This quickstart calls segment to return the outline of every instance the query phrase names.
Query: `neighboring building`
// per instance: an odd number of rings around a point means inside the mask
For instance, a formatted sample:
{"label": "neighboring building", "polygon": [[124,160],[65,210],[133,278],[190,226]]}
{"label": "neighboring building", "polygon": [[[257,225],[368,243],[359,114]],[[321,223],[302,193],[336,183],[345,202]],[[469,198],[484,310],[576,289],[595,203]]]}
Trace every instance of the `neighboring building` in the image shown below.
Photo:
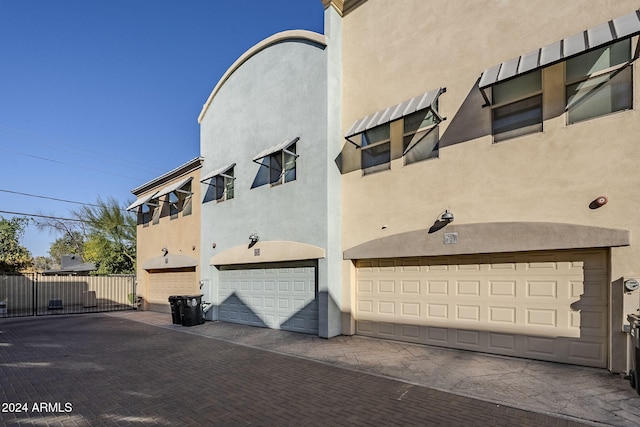
{"label": "neighboring building", "polygon": [[352,333],[463,349],[606,368],[618,372],[627,369],[628,337],[623,331],[627,313],[638,311],[639,291],[625,292],[623,279],[640,276],[640,246],[632,244],[631,235],[640,235],[639,198],[640,127],[637,55],[640,18],[637,1],[623,0],[596,7],[589,0],[553,1],[404,1],[401,6],[382,0],[354,1],[324,1],[327,7],[343,14],[342,23],[342,134],[347,138],[342,154],[342,234],[344,253],[343,286],[351,290]]}
{"label": "neighboring building", "polygon": [[59,269],[44,270],[41,275],[77,275],[82,276],[89,275],[91,272],[96,270],[96,265],[92,262],[83,262],[82,256],[74,255],[62,255]]}
{"label": "neighboring building", "polygon": [[[595,9],[588,0],[551,1],[404,1],[402,5],[382,0],[324,0],[326,36],[299,30],[275,34],[244,53],[219,81],[200,113],[202,158],[134,190],[139,200],[130,207],[138,209],[138,277],[146,300],[153,302],[184,290],[167,287],[166,272],[176,272],[212,305],[206,318],[327,336],[354,334],[626,371],[629,345],[625,316],[640,307],[639,291],[624,288],[626,279],[640,277],[640,247],[632,245],[632,234],[640,234],[637,161],[640,157],[637,68],[640,15],[636,1],[620,0]],[[176,214],[174,222],[154,210],[156,198],[191,177],[193,215]],[[171,254],[181,254],[180,263],[172,263]]]}
{"label": "neighboring building", "polygon": [[199,118],[201,126],[201,154],[205,159],[202,177],[202,276],[205,299],[213,304],[207,318],[316,334],[326,337],[341,334],[340,304],[342,288],[340,282],[341,251],[340,238],[340,174],[333,162],[340,152],[341,140],[327,142],[327,111],[338,107],[328,99],[327,80],[328,67],[326,37],[307,31],[287,31],[273,36],[257,44],[238,59],[220,80],[204,106]]}
{"label": "neighboring building", "polygon": [[200,295],[200,271],[199,267],[200,247],[200,170],[203,158],[196,158],[173,170],[131,191],[138,198],[127,210],[137,211],[137,295],[142,298],[142,309],[170,312],[168,297],[172,295]]}

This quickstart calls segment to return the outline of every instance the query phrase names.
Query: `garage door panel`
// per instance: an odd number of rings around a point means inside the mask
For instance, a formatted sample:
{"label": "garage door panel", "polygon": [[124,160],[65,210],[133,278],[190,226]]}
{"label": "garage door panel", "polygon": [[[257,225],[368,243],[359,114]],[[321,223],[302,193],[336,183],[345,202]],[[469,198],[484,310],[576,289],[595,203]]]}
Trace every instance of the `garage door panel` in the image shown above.
{"label": "garage door panel", "polygon": [[147,298],[152,310],[169,313],[171,310],[168,300],[169,296],[180,295],[200,295],[199,285],[196,279],[196,275],[195,271],[165,271],[163,272],[157,272],[149,273],[149,290]]}
{"label": "garage door panel", "polygon": [[[311,267],[295,267],[258,268],[250,269],[222,269],[219,273],[219,298],[222,302],[219,310],[220,320],[266,327],[277,329],[283,329],[309,333],[318,333],[317,318],[318,314],[316,297],[315,268]],[[226,306],[232,306],[233,297],[242,303],[236,310],[238,316],[228,310]],[[234,286],[234,283],[245,283],[247,286]]]}
{"label": "garage door panel", "polygon": [[357,261],[356,333],[470,349],[474,347],[481,351],[604,367],[606,363],[607,311],[607,259],[605,250],[570,251],[492,255]]}

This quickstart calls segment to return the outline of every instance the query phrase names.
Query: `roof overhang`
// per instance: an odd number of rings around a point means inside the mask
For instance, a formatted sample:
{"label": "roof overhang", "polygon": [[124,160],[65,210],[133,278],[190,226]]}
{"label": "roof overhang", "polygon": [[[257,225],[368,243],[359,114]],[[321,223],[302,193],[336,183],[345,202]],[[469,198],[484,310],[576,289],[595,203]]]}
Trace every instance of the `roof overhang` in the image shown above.
{"label": "roof overhang", "polygon": [[154,198],[158,198],[173,192],[180,191],[189,194],[192,192],[181,191],[183,190],[179,190],[188,183],[192,181],[193,177],[189,177],[184,179],[165,187],[156,194]]}
{"label": "roof overhang", "polygon": [[130,206],[126,208],[127,212],[135,209],[144,204],[148,204],[150,200],[152,200],[159,193],[157,192],[153,192],[143,197],[139,198],[133,203]]}
{"label": "roof overhang", "polygon": [[296,157],[299,156],[295,153],[287,150],[300,139],[297,137],[286,141],[280,144],[276,145],[264,150],[259,154],[252,159],[254,162],[259,163],[260,160],[275,153],[280,151],[284,151]]}
{"label": "roof overhang", "polygon": [[251,264],[271,262],[298,261],[325,258],[325,249],[316,246],[304,243],[289,241],[258,241],[256,244],[249,248],[247,244],[234,247],[225,250],[211,257],[209,263],[211,265],[224,265]]}
{"label": "roof overhang", "polygon": [[[406,257],[455,255],[553,250],[605,248],[627,246],[631,243],[630,230],[559,223],[529,222],[506,222],[498,223],[450,224],[438,231],[431,233],[424,229],[401,233],[372,240],[345,250],[343,254],[344,259],[400,258]],[[457,244],[446,244],[444,234],[455,233]]]}
{"label": "roof overhang", "polygon": [[362,147],[350,139],[354,136],[376,127],[398,119],[423,109],[429,109],[436,119],[436,124],[446,119],[439,115],[435,106],[438,99],[441,94],[446,92],[446,88],[438,88],[385,109],[357,120],[353,123],[345,135],[346,140],[360,149]]}
{"label": "roof overhang", "polygon": [[208,180],[217,176],[223,176],[229,178],[235,179],[235,178],[229,175],[225,175],[225,173],[229,171],[232,168],[236,166],[236,163],[233,163],[217,169],[205,175],[200,181],[201,182]]}
{"label": "roof overhang", "polygon": [[[640,9],[630,13],[614,19],[600,25],[563,39],[487,69],[481,75],[478,86],[487,104],[490,104],[485,90],[490,87],[517,77],[524,74],[564,61],[589,51],[607,46],[623,39],[629,38],[640,34]],[[635,57],[639,55],[637,49]]]}
{"label": "roof overhang", "polygon": [[142,266],[144,270],[172,269],[177,268],[183,268],[198,267],[198,260],[185,255],[168,253],[167,255],[154,257],[144,262]]}

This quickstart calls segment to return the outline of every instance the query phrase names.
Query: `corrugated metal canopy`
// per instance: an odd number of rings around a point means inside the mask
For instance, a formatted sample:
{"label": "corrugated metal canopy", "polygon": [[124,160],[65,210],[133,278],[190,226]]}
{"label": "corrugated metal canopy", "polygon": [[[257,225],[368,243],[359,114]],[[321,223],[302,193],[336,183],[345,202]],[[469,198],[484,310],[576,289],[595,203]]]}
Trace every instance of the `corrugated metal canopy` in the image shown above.
{"label": "corrugated metal canopy", "polygon": [[279,151],[285,150],[300,139],[297,137],[291,140],[288,140],[282,143],[271,147],[263,151],[252,159],[255,162],[263,158],[275,153]]}
{"label": "corrugated metal canopy", "polygon": [[139,198],[133,203],[128,207],[126,209],[127,211],[132,210],[148,202],[152,199],[157,195],[157,192],[153,192],[146,196]]}
{"label": "corrugated metal canopy", "polygon": [[191,177],[184,179],[168,186],[164,188],[157,193],[155,197],[161,197],[165,195],[175,191],[181,188],[193,179],[194,178]]}
{"label": "corrugated metal canopy", "polygon": [[344,138],[348,138],[361,133],[380,125],[399,119],[412,113],[429,107],[439,122],[443,120],[434,108],[434,104],[440,95],[446,91],[445,87],[431,91],[398,104],[355,121],[346,133]]}
{"label": "corrugated metal canopy", "polygon": [[480,79],[479,86],[481,90],[526,73],[566,60],[590,50],[602,47],[620,40],[640,34],[640,9],[593,28],[589,29],[513,59],[492,67],[484,71]]}
{"label": "corrugated metal canopy", "polygon": [[226,172],[230,169],[236,166],[236,163],[231,163],[233,164],[230,164],[215,170],[205,175],[199,182],[203,182],[216,176],[224,174]]}

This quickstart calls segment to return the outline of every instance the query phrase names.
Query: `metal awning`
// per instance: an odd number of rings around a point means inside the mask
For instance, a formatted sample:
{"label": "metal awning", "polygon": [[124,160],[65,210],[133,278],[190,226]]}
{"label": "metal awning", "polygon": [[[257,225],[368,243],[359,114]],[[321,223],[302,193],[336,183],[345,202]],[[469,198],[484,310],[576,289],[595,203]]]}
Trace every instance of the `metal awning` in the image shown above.
{"label": "metal awning", "polygon": [[265,157],[266,157],[279,151],[285,151],[289,154],[293,155],[298,158],[297,154],[286,150],[300,139],[297,137],[291,140],[288,140],[282,143],[269,148],[263,151],[252,159],[255,162],[257,162]]}
{"label": "metal awning", "polygon": [[230,178],[235,178],[231,176],[227,175],[224,174],[232,168],[236,166],[236,163],[232,163],[207,174],[202,178],[201,178],[200,182],[203,182],[219,175],[224,176]]}
{"label": "metal awning", "polygon": [[527,73],[564,61],[581,54],[640,34],[640,9],[630,13],[546,46],[485,70],[482,74],[479,83],[479,87],[488,103],[484,89]]}
{"label": "metal awning", "polygon": [[144,204],[148,203],[151,200],[157,195],[157,192],[153,192],[146,196],[142,197],[138,199],[128,207],[125,209],[128,211],[133,210]]}
{"label": "metal awning", "polygon": [[[170,185],[164,188],[157,193],[155,197],[158,198],[175,191],[177,191],[188,183],[194,178],[190,177]],[[184,192],[190,194],[192,193],[190,192]]]}
{"label": "metal awning", "polygon": [[398,119],[420,110],[429,108],[436,119],[437,123],[446,119],[439,115],[435,108],[435,104],[441,94],[446,92],[446,88],[438,88],[393,106],[360,119],[356,120],[345,134],[345,139],[360,148],[358,144],[350,140],[350,138],[373,128]]}

